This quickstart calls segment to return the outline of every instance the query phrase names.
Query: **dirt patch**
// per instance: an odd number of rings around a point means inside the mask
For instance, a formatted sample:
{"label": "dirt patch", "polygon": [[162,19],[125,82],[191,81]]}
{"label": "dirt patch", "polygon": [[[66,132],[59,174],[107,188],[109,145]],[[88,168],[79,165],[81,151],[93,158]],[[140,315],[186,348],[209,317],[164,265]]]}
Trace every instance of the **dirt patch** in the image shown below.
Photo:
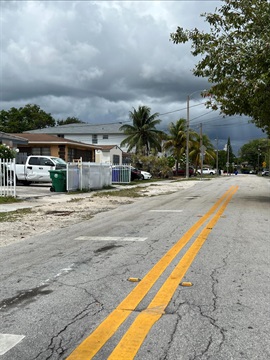
{"label": "dirt patch", "polygon": [[[85,220],[90,219],[98,213],[111,210],[121,205],[138,201],[138,197],[134,198],[118,196],[116,192],[114,196],[105,194],[101,197],[85,195],[86,196],[77,195],[73,197],[64,196],[62,201],[57,200],[55,201],[44,198],[44,201],[38,200],[34,204],[32,211],[23,212],[19,209],[14,221],[14,217],[10,212],[10,219],[13,218],[12,222],[6,217],[0,224],[0,247],[8,245],[25,239],[31,236],[49,232],[53,230],[66,227]],[[142,187],[141,192],[141,196],[153,196],[165,194],[173,192],[193,186],[195,182],[186,182],[159,183]],[[21,216],[19,212],[21,211]]]}

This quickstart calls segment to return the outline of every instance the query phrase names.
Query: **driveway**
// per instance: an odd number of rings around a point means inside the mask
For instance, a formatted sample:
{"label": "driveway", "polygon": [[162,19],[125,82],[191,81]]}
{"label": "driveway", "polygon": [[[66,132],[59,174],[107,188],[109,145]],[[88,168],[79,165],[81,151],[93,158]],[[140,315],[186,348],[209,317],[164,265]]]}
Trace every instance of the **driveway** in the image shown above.
{"label": "driveway", "polygon": [[19,198],[27,198],[43,196],[50,195],[56,194],[50,191],[51,183],[39,183],[35,184],[31,184],[30,186],[18,185],[16,187],[16,194],[18,197]]}

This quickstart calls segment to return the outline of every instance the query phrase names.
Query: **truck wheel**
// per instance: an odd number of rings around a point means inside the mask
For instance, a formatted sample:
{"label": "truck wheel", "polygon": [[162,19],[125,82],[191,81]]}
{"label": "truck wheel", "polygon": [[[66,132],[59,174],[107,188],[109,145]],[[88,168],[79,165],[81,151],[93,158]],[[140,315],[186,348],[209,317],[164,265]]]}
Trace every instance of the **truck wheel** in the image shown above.
{"label": "truck wheel", "polygon": [[51,186],[50,188],[50,192],[55,192],[55,191],[54,187]]}
{"label": "truck wheel", "polygon": [[29,181],[25,180],[21,182],[23,183],[22,184],[26,186],[28,186],[32,183]]}

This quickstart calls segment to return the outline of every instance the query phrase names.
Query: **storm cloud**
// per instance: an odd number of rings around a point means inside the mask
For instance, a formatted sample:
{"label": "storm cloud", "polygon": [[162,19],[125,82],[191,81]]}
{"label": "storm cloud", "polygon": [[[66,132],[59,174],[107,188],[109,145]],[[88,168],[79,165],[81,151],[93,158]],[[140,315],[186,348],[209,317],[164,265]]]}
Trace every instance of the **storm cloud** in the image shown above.
{"label": "storm cloud", "polygon": [[199,92],[208,87],[207,80],[193,77],[192,70],[196,61],[190,53],[190,44],[174,45],[170,40],[170,35],[177,27],[207,29],[207,25],[199,14],[212,11],[220,5],[219,1],[37,1],[1,1],[1,21],[2,25],[1,38],[1,109],[24,106],[28,104],[37,104],[56,119],[63,119],[74,116],[83,121],[95,124],[129,121],[128,112],[142,104],[149,106],[152,112],[161,113],[162,128],[166,129],[169,123],[181,118],[186,118],[186,104],[187,94],[192,94],[190,102],[191,125],[198,126],[202,122],[204,131],[213,139],[218,138],[225,142],[230,135],[232,144],[239,146],[250,139],[263,136],[262,132],[249,123],[247,119],[238,118],[228,121],[217,113],[210,113],[203,104],[204,100],[198,98]]}

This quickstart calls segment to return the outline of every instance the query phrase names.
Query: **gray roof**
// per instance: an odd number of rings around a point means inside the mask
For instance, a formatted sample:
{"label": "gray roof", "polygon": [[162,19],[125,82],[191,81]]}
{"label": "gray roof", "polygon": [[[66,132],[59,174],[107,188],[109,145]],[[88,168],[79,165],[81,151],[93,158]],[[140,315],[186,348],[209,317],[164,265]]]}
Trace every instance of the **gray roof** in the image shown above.
{"label": "gray roof", "polygon": [[27,131],[27,133],[42,133],[59,135],[72,134],[122,134],[124,133],[118,129],[124,124],[117,122],[119,123],[105,124],[98,125],[96,124],[71,124],[63,125],[52,127],[48,127],[41,129]]}
{"label": "gray roof", "polygon": [[13,141],[14,143],[21,144],[27,144],[28,142],[28,140],[16,134],[16,135],[11,134],[3,132],[0,131],[0,140],[9,141]]}

